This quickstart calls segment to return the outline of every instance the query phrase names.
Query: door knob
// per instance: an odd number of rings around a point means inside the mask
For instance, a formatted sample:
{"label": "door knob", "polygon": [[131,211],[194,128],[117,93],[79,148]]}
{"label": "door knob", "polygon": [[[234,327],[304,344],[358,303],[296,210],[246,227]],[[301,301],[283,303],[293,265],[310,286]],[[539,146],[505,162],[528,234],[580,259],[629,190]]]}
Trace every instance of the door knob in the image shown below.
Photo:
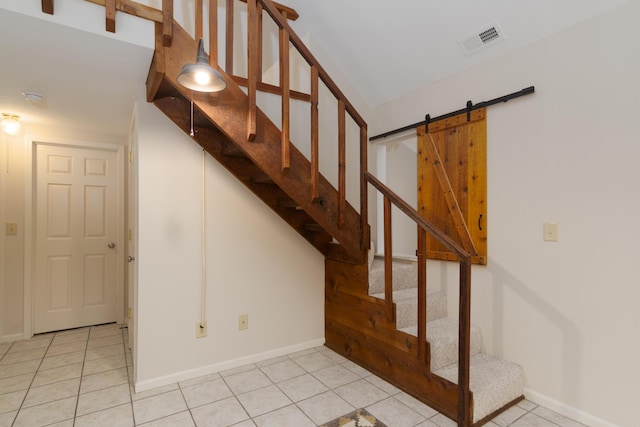
{"label": "door knob", "polygon": [[110,242],[108,245],[108,248],[113,249],[115,248],[116,244],[114,242]]}
{"label": "door knob", "polygon": [[135,261],[135,257],[131,256],[127,256],[129,257],[127,259],[130,264],[132,262]]}

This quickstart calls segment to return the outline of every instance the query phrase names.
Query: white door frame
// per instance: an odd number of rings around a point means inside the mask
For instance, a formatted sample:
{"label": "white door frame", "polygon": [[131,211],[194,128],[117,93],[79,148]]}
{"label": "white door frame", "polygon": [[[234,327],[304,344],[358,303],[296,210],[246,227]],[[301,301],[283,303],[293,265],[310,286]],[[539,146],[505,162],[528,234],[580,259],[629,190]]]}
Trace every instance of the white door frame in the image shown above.
{"label": "white door frame", "polygon": [[124,245],[125,214],[126,210],[124,186],[125,176],[124,168],[125,164],[124,159],[125,145],[47,138],[28,139],[25,156],[27,160],[25,167],[25,239],[24,274],[24,304],[23,339],[30,339],[33,335],[33,295],[35,270],[35,237],[34,233],[35,225],[34,175],[36,171],[35,164],[35,146],[39,144],[44,145],[57,145],[75,148],[102,149],[117,151],[117,194],[118,205],[116,246],[123,249],[116,260],[116,273],[119,283],[116,289],[117,322],[121,325],[125,321],[125,290],[126,282],[124,274],[124,256],[127,252]]}

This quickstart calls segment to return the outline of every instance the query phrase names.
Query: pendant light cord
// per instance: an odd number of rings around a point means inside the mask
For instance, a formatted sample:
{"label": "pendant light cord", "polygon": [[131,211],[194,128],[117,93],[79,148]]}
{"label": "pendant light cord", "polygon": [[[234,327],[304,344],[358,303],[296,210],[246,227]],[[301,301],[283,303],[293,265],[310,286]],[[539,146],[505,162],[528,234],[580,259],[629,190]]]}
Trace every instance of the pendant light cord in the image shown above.
{"label": "pendant light cord", "polygon": [[201,326],[204,326],[206,318],[205,314],[206,312],[206,236],[206,172],[206,152],[203,148],[202,153],[202,278],[201,301]]}
{"label": "pendant light cord", "polygon": [[194,138],[195,133],[194,132],[194,111],[193,94],[193,90],[191,94],[190,105],[190,136]]}

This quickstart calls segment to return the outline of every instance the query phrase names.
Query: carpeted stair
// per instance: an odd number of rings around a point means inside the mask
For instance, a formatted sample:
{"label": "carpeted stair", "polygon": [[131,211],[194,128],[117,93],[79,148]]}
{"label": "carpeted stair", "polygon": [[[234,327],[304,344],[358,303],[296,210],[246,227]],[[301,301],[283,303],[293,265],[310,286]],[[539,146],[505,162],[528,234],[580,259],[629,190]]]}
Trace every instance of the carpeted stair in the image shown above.
{"label": "carpeted stair", "polygon": [[[524,371],[519,365],[482,353],[482,338],[480,328],[472,324],[471,333],[470,388],[474,396],[473,423],[478,422],[523,395],[524,381]],[[447,317],[447,297],[445,292],[437,291],[433,292],[427,291],[427,337],[431,350],[431,371],[435,374],[457,384],[458,368],[458,320]],[[396,318],[397,328],[412,335],[417,336],[417,263],[406,261],[393,261],[393,297],[396,304]],[[377,258],[370,262],[369,277],[369,295],[379,298],[384,298],[384,262]]]}

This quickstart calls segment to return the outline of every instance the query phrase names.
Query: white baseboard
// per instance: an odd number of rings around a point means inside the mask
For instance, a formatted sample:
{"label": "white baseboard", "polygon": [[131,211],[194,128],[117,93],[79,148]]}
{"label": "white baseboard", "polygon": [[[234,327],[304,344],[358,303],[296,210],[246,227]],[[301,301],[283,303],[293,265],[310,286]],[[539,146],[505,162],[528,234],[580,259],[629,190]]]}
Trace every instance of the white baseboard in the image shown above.
{"label": "white baseboard", "polygon": [[8,335],[2,336],[0,338],[0,343],[11,342],[15,341],[22,340],[24,339],[24,335],[23,333],[19,333],[17,334]]}
{"label": "white baseboard", "polygon": [[265,352],[225,361],[201,367],[183,371],[159,377],[137,382],[134,387],[136,393],[171,384],[230,369],[245,365],[259,362],[273,358],[324,345],[326,339],[322,338],[303,343],[276,349]]}
{"label": "white baseboard", "polygon": [[570,406],[564,403],[527,388],[525,388],[524,391],[525,398],[535,403],[574,420],[582,423],[590,427],[619,427],[619,426]]}

